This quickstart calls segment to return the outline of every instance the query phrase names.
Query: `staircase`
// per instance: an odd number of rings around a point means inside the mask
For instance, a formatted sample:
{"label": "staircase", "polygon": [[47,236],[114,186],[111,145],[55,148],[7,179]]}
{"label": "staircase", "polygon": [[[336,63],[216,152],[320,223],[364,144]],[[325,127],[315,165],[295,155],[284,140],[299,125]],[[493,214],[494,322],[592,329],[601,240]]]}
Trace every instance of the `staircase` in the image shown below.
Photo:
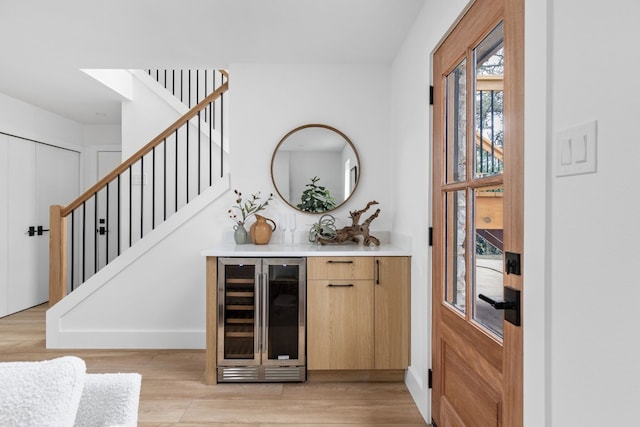
{"label": "staircase", "polygon": [[[188,111],[123,163],[67,206],[50,206],[50,262],[49,305],[53,306],[91,281],[105,280],[103,276],[116,274],[160,242],[228,189],[228,178],[225,173],[225,161],[228,153],[224,136],[225,95],[228,90],[228,74],[223,71],[196,71],[192,80],[190,71],[181,73],[188,77],[180,84],[183,89],[176,95],[175,77],[172,89],[167,87],[167,71],[149,70],[148,74],[153,77],[187,105]],[[175,76],[175,70],[168,71]]]}

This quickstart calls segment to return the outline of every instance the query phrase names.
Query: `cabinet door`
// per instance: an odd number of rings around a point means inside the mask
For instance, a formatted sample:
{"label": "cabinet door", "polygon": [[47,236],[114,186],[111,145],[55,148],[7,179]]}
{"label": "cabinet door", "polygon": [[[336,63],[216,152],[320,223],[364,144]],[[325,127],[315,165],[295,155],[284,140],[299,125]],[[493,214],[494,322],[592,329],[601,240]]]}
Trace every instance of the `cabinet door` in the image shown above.
{"label": "cabinet door", "polygon": [[409,361],[409,348],[410,300],[409,296],[410,270],[410,257],[376,257],[375,262],[375,350],[375,369],[404,369],[408,367]]}
{"label": "cabinet door", "polygon": [[308,368],[312,370],[369,369],[374,368],[373,337],[373,280],[309,280],[307,288],[308,298],[307,318],[308,326]]}

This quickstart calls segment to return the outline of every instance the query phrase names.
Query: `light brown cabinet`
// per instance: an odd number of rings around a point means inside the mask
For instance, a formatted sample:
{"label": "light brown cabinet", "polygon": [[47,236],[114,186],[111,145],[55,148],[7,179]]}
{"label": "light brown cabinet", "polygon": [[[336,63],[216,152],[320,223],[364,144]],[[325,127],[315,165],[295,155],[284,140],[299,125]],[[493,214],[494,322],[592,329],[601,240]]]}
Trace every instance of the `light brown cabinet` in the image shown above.
{"label": "light brown cabinet", "polygon": [[348,370],[405,369],[409,362],[409,301],[410,257],[309,257],[307,261],[307,344],[308,370]]}

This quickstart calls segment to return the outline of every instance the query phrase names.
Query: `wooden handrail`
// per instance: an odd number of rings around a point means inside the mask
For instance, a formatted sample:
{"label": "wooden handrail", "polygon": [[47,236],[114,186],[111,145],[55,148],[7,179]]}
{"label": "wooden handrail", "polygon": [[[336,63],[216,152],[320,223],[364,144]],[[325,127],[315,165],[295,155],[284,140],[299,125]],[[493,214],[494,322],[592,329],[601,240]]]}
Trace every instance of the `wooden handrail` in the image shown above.
{"label": "wooden handrail", "polygon": [[96,193],[106,186],[110,182],[151,151],[171,135],[180,127],[196,116],[198,112],[211,102],[217,99],[228,90],[228,75],[226,72],[222,72],[227,79],[222,85],[192,108],[184,115],[171,125],[164,131],[139,150],[128,159],[99,181],[67,206],[61,209],[61,216],[66,217],[74,210],[90,199]]}

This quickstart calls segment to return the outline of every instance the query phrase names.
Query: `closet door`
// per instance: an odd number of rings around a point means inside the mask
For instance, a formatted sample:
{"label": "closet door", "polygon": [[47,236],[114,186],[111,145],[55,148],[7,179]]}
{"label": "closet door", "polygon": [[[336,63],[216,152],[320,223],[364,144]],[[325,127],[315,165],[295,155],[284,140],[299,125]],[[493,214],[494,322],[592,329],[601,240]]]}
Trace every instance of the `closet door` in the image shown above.
{"label": "closet door", "polygon": [[35,189],[36,183],[35,142],[9,137],[8,144],[8,197],[7,201],[8,211],[7,231],[8,235],[8,269],[7,292],[7,314],[11,314],[38,304],[48,299],[46,293],[39,290],[38,282],[38,245],[46,240],[46,236],[29,236],[27,232],[30,226],[37,226]]}
{"label": "closet door", "polygon": [[8,252],[8,216],[9,210],[8,195],[9,187],[8,183],[9,173],[8,167],[9,161],[9,144],[7,135],[0,134],[0,317],[5,316],[8,312],[8,303],[7,299],[8,291]]}
{"label": "closet door", "polygon": [[3,135],[0,139],[0,153],[4,154],[1,161],[3,173],[0,177],[0,200],[6,200],[0,214],[0,266],[4,266],[0,278],[0,316],[5,316],[48,301],[48,251],[49,237],[48,232],[28,234],[29,227],[42,226],[43,230],[49,230],[49,205],[54,204],[67,204],[79,194],[79,153],[18,138]]}

